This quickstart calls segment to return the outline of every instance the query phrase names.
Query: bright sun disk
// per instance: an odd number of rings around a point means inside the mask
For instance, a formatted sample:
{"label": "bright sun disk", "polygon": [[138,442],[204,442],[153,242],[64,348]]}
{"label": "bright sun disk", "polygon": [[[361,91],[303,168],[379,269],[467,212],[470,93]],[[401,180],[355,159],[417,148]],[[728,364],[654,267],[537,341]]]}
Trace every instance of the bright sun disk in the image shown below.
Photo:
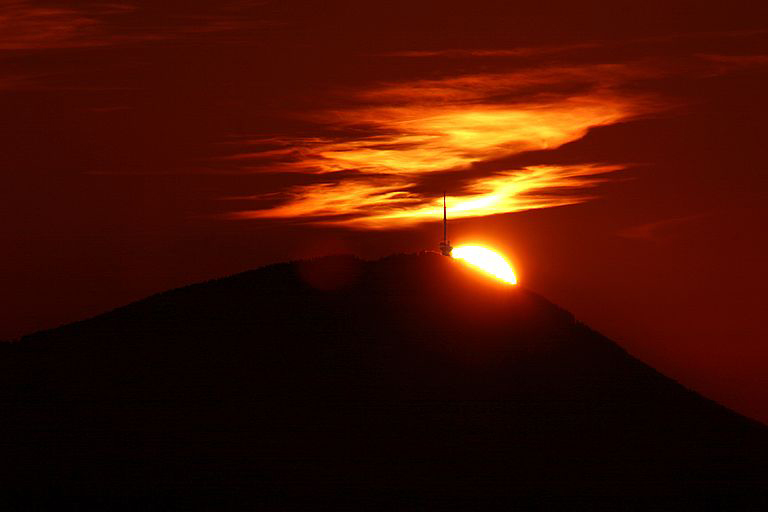
{"label": "bright sun disk", "polygon": [[516,276],[509,262],[500,254],[490,249],[481,246],[469,245],[454,248],[451,255],[453,258],[461,260],[509,284],[517,284]]}

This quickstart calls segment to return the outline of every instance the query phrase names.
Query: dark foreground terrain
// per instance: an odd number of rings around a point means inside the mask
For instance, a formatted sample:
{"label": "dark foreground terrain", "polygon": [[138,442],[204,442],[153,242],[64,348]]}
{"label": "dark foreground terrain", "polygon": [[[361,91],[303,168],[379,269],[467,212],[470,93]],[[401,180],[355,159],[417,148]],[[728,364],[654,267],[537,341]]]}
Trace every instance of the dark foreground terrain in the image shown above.
{"label": "dark foreground terrain", "polygon": [[160,294],[89,320],[36,334],[0,347],[0,437],[1,509],[76,509],[415,510],[643,509],[766,510],[768,430],[686,389],[628,355],[614,343],[578,323],[569,314],[527,290],[502,285],[450,259],[429,253],[365,262],[346,256],[272,266]]}

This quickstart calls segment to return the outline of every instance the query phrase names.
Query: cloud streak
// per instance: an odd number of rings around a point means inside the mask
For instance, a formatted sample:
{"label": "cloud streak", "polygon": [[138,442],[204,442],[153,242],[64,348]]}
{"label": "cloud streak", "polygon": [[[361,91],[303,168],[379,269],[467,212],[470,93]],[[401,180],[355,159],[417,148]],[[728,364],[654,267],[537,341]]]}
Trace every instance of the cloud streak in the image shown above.
{"label": "cloud streak", "polygon": [[[269,209],[235,212],[230,217],[242,219],[272,218],[293,219],[307,218],[318,224],[338,225],[366,229],[383,229],[395,227],[404,227],[439,218],[442,212],[442,198],[429,198],[412,191],[413,183],[405,179],[388,177],[380,179],[360,180],[344,180],[334,183],[325,183],[296,187],[288,193],[289,200],[278,206]],[[606,165],[550,166],[532,166],[497,173],[492,176],[475,179],[464,185],[461,195],[448,195],[449,214],[452,219],[474,217],[575,204],[592,198],[581,190],[603,181],[599,176],[618,170],[623,167]]]}
{"label": "cloud streak", "polygon": [[0,5],[0,50],[23,50],[101,46],[107,45],[126,37],[107,33],[105,29],[106,21],[109,17],[133,11],[134,7],[124,4],[112,4],[88,10],[66,7],[42,6],[38,3],[25,0],[1,0]]}
{"label": "cloud streak", "polygon": [[674,230],[700,220],[708,215],[705,212],[686,216],[670,218],[634,226],[624,229],[618,233],[621,237],[645,241],[657,241]]}
{"label": "cloud streak", "polygon": [[512,58],[536,56],[561,53],[570,51],[594,48],[600,45],[596,43],[582,43],[562,46],[523,47],[508,49],[456,49],[434,50],[415,50],[388,52],[377,54],[377,56],[388,57],[413,58],[454,58],[477,57],[491,57]]}
{"label": "cloud streak", "polygon": [[499,167],[493,162],[528,151],[554,149],[585,136],[590,129],[635,118],[663,108],[657,99],[621,88],[629,81],[650,76],[655,70],[639,65],[594,65],[579,67],[553,67],[502,73],[475,74],[380,85],[353,93],[350,106],[311,114],[309,118],[338,134],[319,137],[287,139],[276,138],[253,141],[259,149],[229,156],[249,168],[329,176],[326,182],[295,186],[281,193],[278,205],[231,213],[230,218],[271,219],[300,219],[304,221],[371,229],[408,226],[433,219],[439,214],[438,191],[425,189],[436,176],[460,180],[449,185],[451,218],[474,217],[575,204],[593,197],[584,190],[602,181],[603,176],[622,167],[586,162],[580,165],[539,165],[520,168]]}
{"label": "cloud streak", "polygon": [[[130,43],[166,40],[188,35],[222,32],[243,28],[246,23],[233,15],[194,14],[188,13],[180,15],[170,8],[165,12],[155,8],[149,13],[132,3],[88,3],[76,6],[70,3],[45,5],[31,0],[0,0],[0,51],[39,50],[98,47]],[[140,23],[131,17],[136,14],[142,14]],[[137,31],[134,27],[138,22],[142,28]]]}

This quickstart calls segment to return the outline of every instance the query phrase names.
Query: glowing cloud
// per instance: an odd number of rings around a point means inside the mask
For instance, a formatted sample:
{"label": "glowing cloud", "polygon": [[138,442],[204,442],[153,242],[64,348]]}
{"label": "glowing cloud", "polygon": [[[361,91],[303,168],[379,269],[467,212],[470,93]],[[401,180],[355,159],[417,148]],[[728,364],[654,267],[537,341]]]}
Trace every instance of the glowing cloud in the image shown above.
{"label": "glowing cloud", "polygon": [[[409,191],[409,182],[396,178],[383,178],[378,180],[366,181],[345,180],[338,183],[328,183],[296,187],[290,192],[292,199],[271,209],[238,212],[232,215],[241,218],[311,218],[318,223],[338,224],[367,229],[381,229],[433,221],[442,215],[442,196],[430,199]],[[618,170],[618,166],[581,165],[577,166],[533,166],[514,171],[505,171],[492,176],[476,179],[467,186],[464,194],[459,196],[448,195],[448,216],[453,219],[475,217],[575,204],[588,200],[591,196],[578,192],[582,188],[593,185],[602,180],[595,176]],[[547,193],[557,189],[561,194]],[[573,189],[569,194],[564,192]]]}
{"label": "glowing cloud", "polygon": [[352,95],[358,105],[314,114],[312,118],[347,136],[295,139],[270,138],[252,141],[260,149],[228,157],[259,169],[329,176],[326,183],[295,186],[283,192],[276,206],[232,213],[232,218],[300,218],[304,221],[339,224],[368,229],[406,226],[438,218],[440,207],[436,191],[428,195],[421,186],[428,177],[449,171],[461,180],[449,202],[451,218],[473,217],[574,204],[591,198],[581,190],[602,181],[594,177],[618,170],[622,166],[585,163],[580,165],[537,165],[511,169],[497,163],[500,159],[527,151],[553,149],[584,137],[590,128],[608,125],[651,112],[659,107],[657,102],[636,93],[621,92],[620,84],[651,72],[641,66],[599,65],[588,67],[538,69],[502,74],[469,75],[379,86]]}
{"label": "glowing cloud", "polygon": [[456,168],[466,168],[474,163],[525,151],[553,148],[584,136],[589,128],[614,123],[628,116],[632,106],[616,97],[568,99],[554,104],[543,103],[514,106],[485,105],[452,107],[441,106],[421,107],[382,107],[356,111],[353,119],[338,122],[352,121],[363,122],[379,131],[396,133],[354,140],[315,145],[296,165],[289,166],[297,170],[312,169],[318,172],[332,172],[349,169],[372,173],[413,173],[438,172]]}
{"label": "glowing cloud", "polygon": [[[167,40],[185,36],[227,31],[248,26],[240,17],[197,14],[194,6],[189,6],[180,14],[178,9],[169,9],[164,15],[162,9],[149,9],[137,2],[42,2],[34,0],[0,0],[0,51],[101,47],[119,44]],[[136,30],[135,21],[126,21],[124,17],[143,10],[145,16],[141,30]]]}

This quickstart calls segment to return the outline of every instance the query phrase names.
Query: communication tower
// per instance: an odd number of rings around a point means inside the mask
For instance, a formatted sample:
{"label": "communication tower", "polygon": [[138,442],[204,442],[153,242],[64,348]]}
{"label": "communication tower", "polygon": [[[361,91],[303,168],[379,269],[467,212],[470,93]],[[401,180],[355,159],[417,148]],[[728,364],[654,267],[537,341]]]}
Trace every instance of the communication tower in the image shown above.
{"label": "communication tower", "polygon": [[450,257],[453,248],[452,247],[449,240],[447,238],[447,219],[446,200],[446,196],[444,191],[443,206],[443,214],[444,212],[443,221],[443,239],[440,245],[440,250],[442,255]]}

